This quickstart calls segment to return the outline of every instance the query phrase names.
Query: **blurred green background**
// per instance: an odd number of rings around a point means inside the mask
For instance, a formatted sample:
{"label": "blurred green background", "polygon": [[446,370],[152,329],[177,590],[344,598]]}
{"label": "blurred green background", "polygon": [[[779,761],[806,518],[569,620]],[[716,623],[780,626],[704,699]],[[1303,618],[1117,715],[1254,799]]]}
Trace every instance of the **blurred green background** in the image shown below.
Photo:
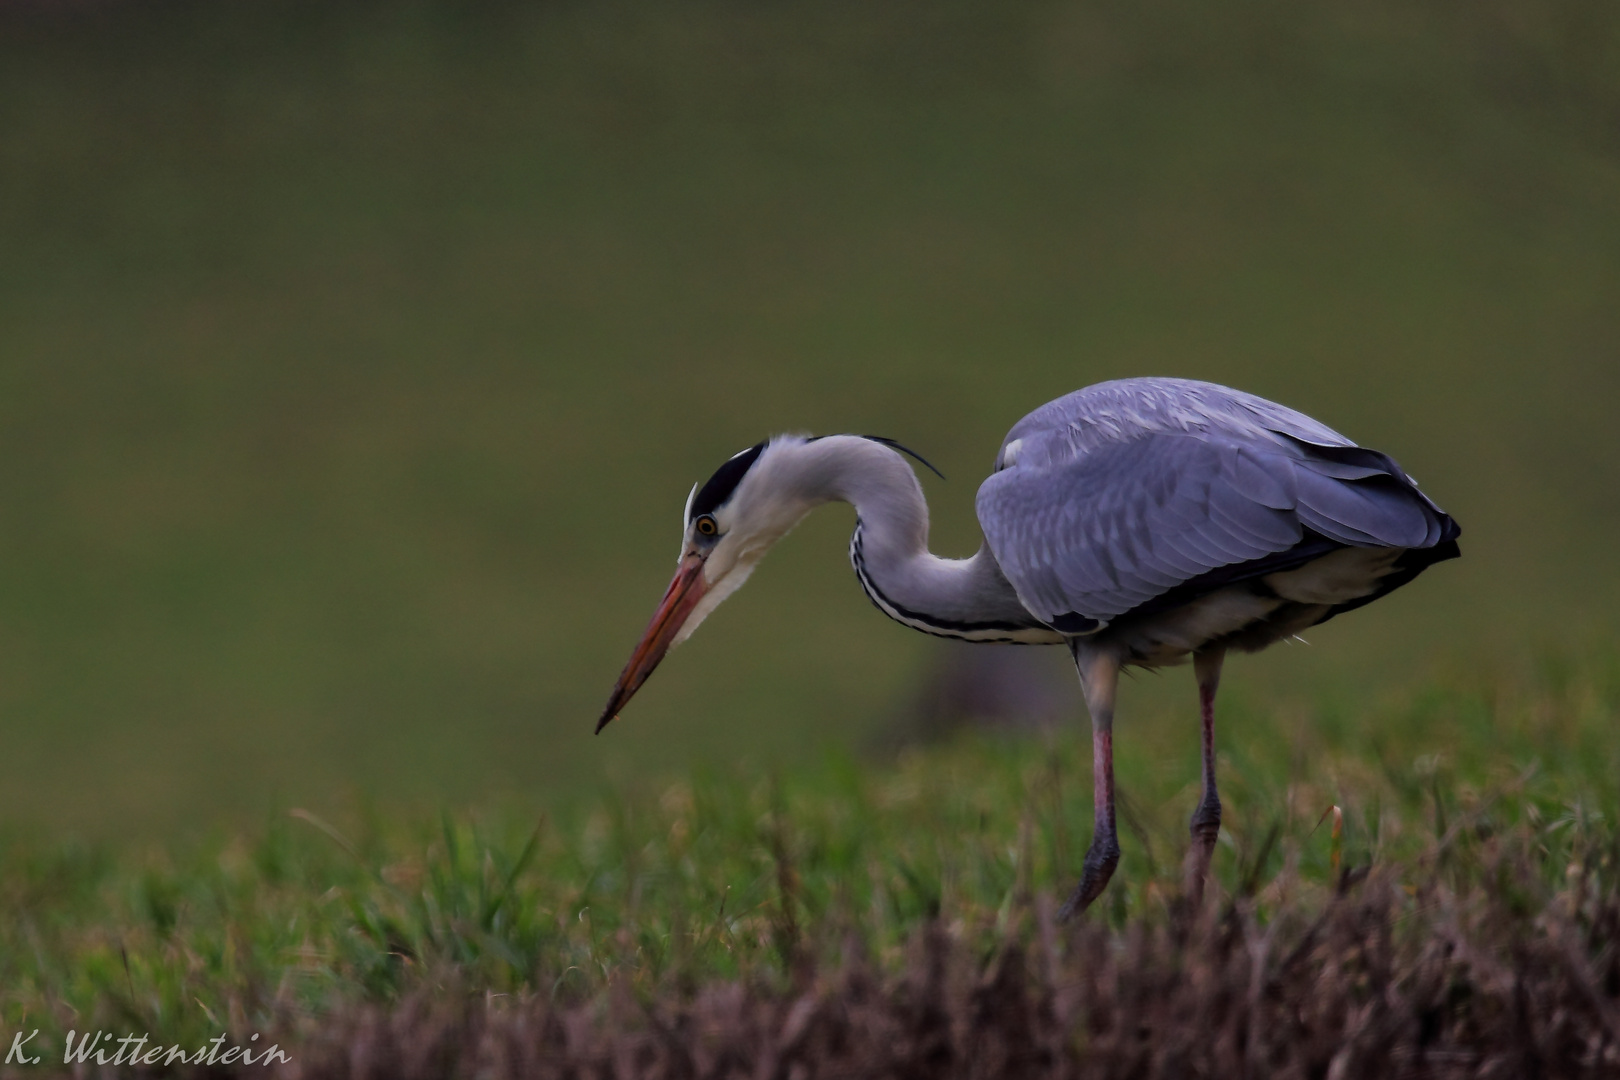
{"label": "blurred green background", "polygon": [[[1442,670],[1495,665],[1612,635],[1620,583],[1612,555],[1620,491],[1620,8],[1605,0],[922,3],[128,3],[0,6],[0,815],[88,833],[142,830],[351,798],[531,800],[707,761],[787,762],[824,745],[859,745],[903,711],[940,646],[875,614],[845,564],[848,510],[821,511],[658,674],[619,723],[592,740],[596,712],[672,570],[686,490],[730,454],[776,430],[877,432],[906,441],[951,477],[926,480],[942,554],[977,547],[971,501],[1004,430],[1040,402],[1105,377],[1164,373],[1221,381],[1282,401],[1398,458],[1464,526],[1464,559],[1293,647],[1230,665],[1229,695],[1309,713],[1313,702],[1375,700]],[[1131,685],[1121,714],[1191,708],[1190,677],[1178,672]]]}

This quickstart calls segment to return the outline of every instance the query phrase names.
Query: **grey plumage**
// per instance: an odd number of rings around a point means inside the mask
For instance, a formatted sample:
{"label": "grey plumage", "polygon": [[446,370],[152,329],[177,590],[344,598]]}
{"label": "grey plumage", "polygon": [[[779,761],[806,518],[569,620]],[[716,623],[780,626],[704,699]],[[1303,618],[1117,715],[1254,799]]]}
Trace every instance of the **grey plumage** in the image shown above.
{"label": "grey plumage", "polygon": [[1252,651],[1378,598],[1457,552],[1458,527],[1389,456],[1359,446],[1309,417],[1263,399],[1213,384],[1175,379],[1130,379],[1088,387],[1036,409],[1011,429],[976,500],[986,544],[968,559],[943,559],[928,552],[929,514],[917,476],[893,442],[866,436],[779,436],[733,457],[688,498],[678,571],[597,722],[601,731],[662,659],[750,575],[768,549],[819,504],[842,500],[857,510],[849,554],[861,587],[881,611],[910,628],[966,640],[1068,645],[1075,662],[1093,724],[1095,825],[1081,880],[1064,912],[1083,910],[1104,889],[1120,857],[1114,817],[1112,723],[1119,670],[1193,660],[1201,704],[1204,794],[1191,823],[1188,893],[1198,903],[1222,817],[1215,779],[1214,704],[1224,657],[1230,648]]}
{"label": "grey plumage", "polygon": [[[997,456],[995,472],[980,487],[976,508],[990,548],[1023,604],[1043,622],[1092,633],[1176,589],[1225,567],[1249,565],[1253,577],[1293,567],[1344,546],[1431,550],[1456,539],[1457,529],[1390,457],[1357,447],[1342,435],[1291,409],[1214,384],[1174,379],[1131,379],[1088,387],[1041,407],[1012,427]],[[1230,574],[1209,584],[1225,586],[1238,578]]]}

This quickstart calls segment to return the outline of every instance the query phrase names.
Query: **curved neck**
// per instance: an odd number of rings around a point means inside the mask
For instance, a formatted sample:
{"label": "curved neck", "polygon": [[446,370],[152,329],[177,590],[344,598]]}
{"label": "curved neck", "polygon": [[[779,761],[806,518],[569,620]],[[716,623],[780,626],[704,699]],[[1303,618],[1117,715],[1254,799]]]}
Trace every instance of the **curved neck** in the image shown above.
{"label": "curved neck", "polygon": [[1051,642],[1062,639],[1025,610],[986,546],[968,559],[942,559],[928,552],[929,514],[921,487],[909,463],[890,446],[858,436],[830,436],[796,443],[776,443],[762,463],[774,485],[793,492],[809,506],[828,501],[844,501],[855,506],[857,520],[849,555],[863,589],[879,609],[906,625],[930,633],[979,641]]}

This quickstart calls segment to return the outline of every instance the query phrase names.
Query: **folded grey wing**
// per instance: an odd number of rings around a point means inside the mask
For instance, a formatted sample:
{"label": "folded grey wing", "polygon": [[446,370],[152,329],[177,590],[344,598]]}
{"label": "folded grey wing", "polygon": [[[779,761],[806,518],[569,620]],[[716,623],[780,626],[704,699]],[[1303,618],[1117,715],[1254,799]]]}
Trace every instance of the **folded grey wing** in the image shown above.
{"label": "folded grey wing", "polygon": [[1077,452],[1057,433],[1025,433],[1015,462],[987,478],[978,493],[977,512],[991,550],[1025,606],[1037,617],[1067,633],[1086,633],[1179,587],[1199,582],[1219,583],[1221,568],[1240,567],[1262,574],[1342,546],[1429,547],[1456,536],[1455,527],[1387,456],[1351,445],[1325,445],[1276,431],[1270,439],[1213,432],[1147,434]]}

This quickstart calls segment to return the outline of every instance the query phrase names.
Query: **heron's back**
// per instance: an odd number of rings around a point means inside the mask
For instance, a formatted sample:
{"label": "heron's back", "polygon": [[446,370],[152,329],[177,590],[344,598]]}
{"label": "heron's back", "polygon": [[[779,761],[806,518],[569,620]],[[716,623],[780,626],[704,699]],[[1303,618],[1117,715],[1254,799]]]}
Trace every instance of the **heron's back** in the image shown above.
{"label": "heron's back", "polygon": [[1389,456],[1361,447],[1302,413],[1213,383],[1147,377],[1097,384],[1044,405],[1013,426],[996,457],[996,470],[980,489],[977,508],[990,548],[1026,608],[1063,633],[1115,640],[1135,663],[1162,663],[1216,642],[1254,649],[1383,596],[1435,562],[1457,556],[1458,527]]}

